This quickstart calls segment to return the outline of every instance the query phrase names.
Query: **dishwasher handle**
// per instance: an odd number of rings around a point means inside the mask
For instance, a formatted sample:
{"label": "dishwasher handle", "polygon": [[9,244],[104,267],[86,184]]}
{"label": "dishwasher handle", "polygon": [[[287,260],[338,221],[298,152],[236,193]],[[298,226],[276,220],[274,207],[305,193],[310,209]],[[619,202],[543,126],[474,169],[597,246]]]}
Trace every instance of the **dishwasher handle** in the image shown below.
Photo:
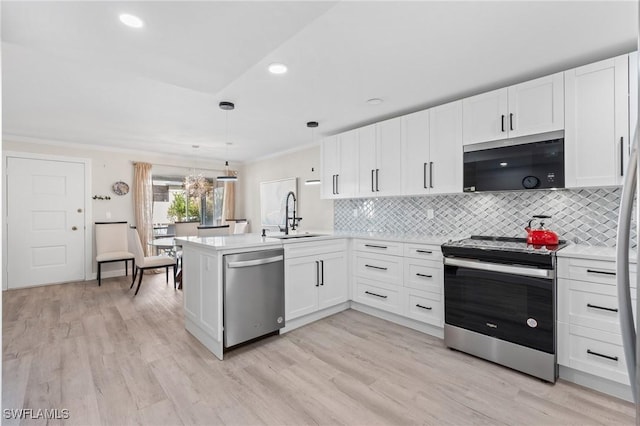
{"label": "dishwasher handle", "polygon": [[228,262],[227,265],[228,268],[239,268],[255,266],[261,265],[278,262],[285,260],[283,255],[276,256],[267,258],[256,259],[254,260],[242,261]]}

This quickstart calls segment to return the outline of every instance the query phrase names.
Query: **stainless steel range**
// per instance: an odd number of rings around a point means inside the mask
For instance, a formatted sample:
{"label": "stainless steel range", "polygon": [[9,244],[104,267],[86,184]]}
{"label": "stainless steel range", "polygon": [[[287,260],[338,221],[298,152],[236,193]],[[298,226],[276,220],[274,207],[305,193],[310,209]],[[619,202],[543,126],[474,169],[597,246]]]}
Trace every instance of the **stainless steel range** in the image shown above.
{"label": "stainless steel range", "polygon": [[467,239],[449,242],[442,245],[444,261],[445,324],[444,328],[445,344],[450,347],[509,367],[551,382],[557,379],[555,320],[556,316],[556,251],[565,246],[565,240],[554,246],[536,246],[528,244],[524,238],[473,236]]}

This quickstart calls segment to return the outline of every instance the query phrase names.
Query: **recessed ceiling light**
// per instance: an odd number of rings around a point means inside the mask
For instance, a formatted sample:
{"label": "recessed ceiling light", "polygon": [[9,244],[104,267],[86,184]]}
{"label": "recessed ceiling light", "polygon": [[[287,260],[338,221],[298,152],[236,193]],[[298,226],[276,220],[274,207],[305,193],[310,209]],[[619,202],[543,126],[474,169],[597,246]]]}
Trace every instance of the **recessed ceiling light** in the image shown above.
{"label": "recessed ceiling light", "polygon": [[367,104],[372,105],[378,105],[384,102],[383,101],[383,100],[379,98],[371,98],[366,101]]}
{"label": "recessed ceiling light", "polygon": [[501,161],[500,166],[505,167],[509,164],[506,162],[502,162]]}
{"label": "recessed ceiling light", "polygon": [[279,63],[273,63],[269,65],[268,69],[271,73],[276,74],[283,74],[287,72],[287,66],[283,64]]}
{"label": "recessed ceiling light", "polygon": [[128,14],[122,14],[118,16],[120,20],[123,24],[132,28],[141,28],[144,26],[144,22],[138,17],[134,15]]}

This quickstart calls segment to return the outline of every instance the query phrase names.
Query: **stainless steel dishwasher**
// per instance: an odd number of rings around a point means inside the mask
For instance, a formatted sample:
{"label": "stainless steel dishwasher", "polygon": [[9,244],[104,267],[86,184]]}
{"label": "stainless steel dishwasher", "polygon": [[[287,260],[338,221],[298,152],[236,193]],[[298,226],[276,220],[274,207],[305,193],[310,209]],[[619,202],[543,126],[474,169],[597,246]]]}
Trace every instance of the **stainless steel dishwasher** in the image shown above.
{"label": "stainless steel dishwasher", "polygon": [[274,249],[229,255],[224,255],[224,347],[227,348],[276,331],[285,326],[284,317],[284,249]]}

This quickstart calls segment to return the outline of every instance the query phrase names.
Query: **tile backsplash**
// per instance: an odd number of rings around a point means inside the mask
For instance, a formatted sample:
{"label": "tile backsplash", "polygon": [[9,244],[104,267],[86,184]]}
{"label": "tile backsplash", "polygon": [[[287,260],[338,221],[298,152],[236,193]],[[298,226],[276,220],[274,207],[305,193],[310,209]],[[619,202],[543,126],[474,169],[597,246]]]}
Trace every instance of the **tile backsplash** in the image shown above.
{"label": "tile backsplash", "polygon": [[[557,232],[561,238],[581,244],[614,247],[616,242],[617,221],[621,192],[620,187],[566,190],[544,190],[525,192],[504,192],[381,198],[347,199],[334,201],[334,230],[341,231],[396,233],[408,233],[420,235],[480,235],[525,236],[524,228],[531,217],[536,214],[546,214],[553,217],[546,221],[547,227]],[[434,218],[428,219],[428,209],[433,209]],[[635,243],[635,222],[631,227],[633,231],[632,239]]]}

